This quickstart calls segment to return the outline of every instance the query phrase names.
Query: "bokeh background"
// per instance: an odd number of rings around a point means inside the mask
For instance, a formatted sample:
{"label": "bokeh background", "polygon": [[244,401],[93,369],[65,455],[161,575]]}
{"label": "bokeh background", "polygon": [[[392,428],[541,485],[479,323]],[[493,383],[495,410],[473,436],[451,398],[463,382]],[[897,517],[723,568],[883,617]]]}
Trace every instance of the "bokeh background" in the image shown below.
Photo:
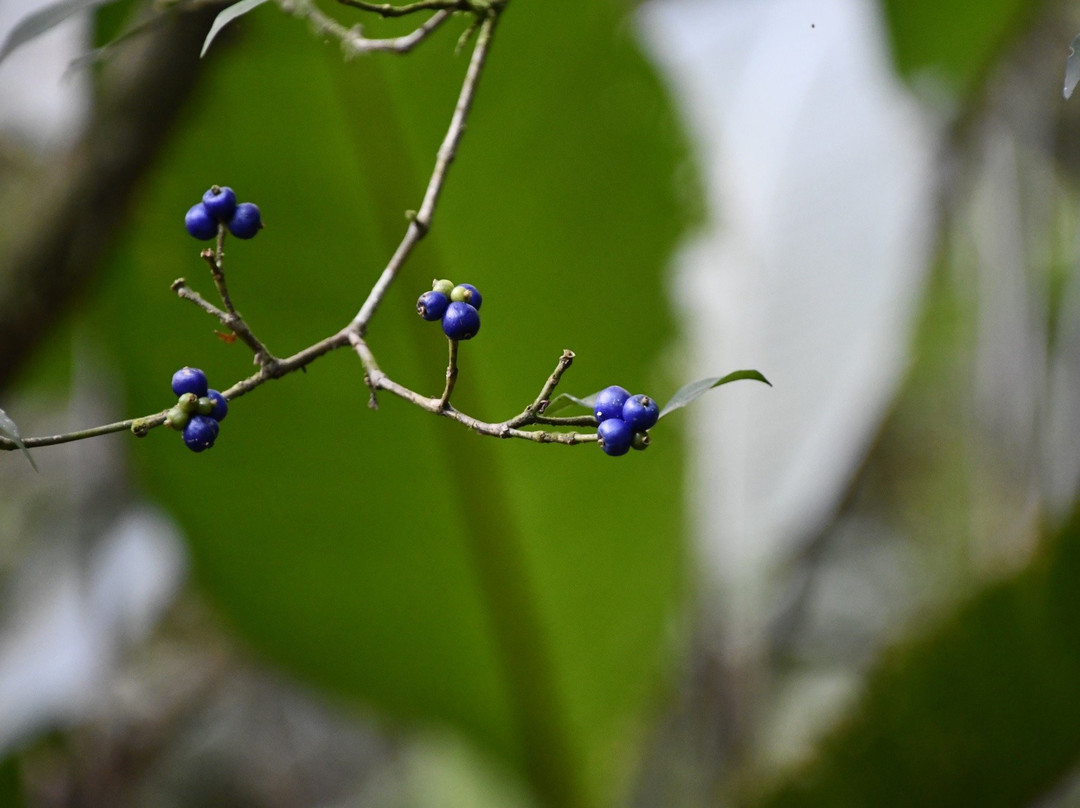
{"label": "bokeh background", "polygon": [[[613,460],[594,448],[485,440],[385,395],[371,412],[358,361],[344,350],[236,401],[214,451],[195,456],[165,429],[35,450],[39,474],[16,452],[0,458],[0,804],[26,806],[557,808],[744,806],[1080,806],[1080,528],[1072,517],[1080,474],[1079,114],[1061,90],[1080,10],[1066,2],[887,0],[513,0],[503,15],[469,126],[432,229],[373,320],[368,342],[391,377],[430,395],[442,387],[445,342],[412,308],[433,276],[474,283],[484,292],[483,333],[464,347],[455,405],[485,420],[504,420],[530,402],[565,347],[578,354],[562,389],[582,396],[614,383],[666,400],[684,381],[756,367],[775,385],[727,385],[660,423],[649,451]],[[220,4],[3,0],[0,39],[42,8],[76,12],[0,60],[0,405],[26,435],[51,434],[168,407],[170,375],[180,365],[202,366],[219,389],[252,372],[248,349],[219,339],[212,320],[168,291],[177,276],[209,294],[212,286],[181,216],[211,183],[227,184],[261,207],[267,228],[253,241],[228,245],[227,266],[234,301],[273,352],[290,355],[351,319],[417,208],[468,60],[454,45],[469,21],[458,18],[411,54],[351,58],[270,2],[229,25],[200,61],[199,49]],[[322,8],[374,37],[410,26],[326,3]]]}

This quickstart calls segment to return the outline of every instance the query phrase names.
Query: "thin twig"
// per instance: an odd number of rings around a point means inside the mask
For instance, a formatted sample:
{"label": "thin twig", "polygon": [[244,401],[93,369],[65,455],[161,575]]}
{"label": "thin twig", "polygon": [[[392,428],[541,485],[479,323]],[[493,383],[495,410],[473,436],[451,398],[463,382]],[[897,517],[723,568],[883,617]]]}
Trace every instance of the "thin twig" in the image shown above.
{"label": "thin twig", "polygon": [[[540,422],[536,420],[522,421],[521,416],[501,422],[486,422],[460,412],[440,398],[427,397],[389,378],[379,367],[367,342],[354,331],[348,330],[348,338],[364,366],[367,381],[373,390],[385,390],[424,410],[449,418],[462,424],[479,434],[492,437],[522,439],[540,443],[556,443],[568,445],[596,442],[599,437],[595,434],[580,434],[576,432],[534,431],[520,428]],[[584,423],[580,425],[589,426],[593,423]],[[561,358],[559,367],[564,367]]]}
{"label": "thin twig", "polygon": [[[163,425],[165,421],[166,411],[157,413],[140,418],[135,418],[113,423],[56,435],[25,438],[22,442],[26,448],[30,448],[62,444],[123,431],[131,431],[139,437],[144,436],[150,429]],[[14,450],[19,448],[15,442],[7,438],[0,437],[0,450]]]}
{"label": "thin twig", "polygon": [[548,402],[552,393],[558,384],[562,376],[572,363],[575,357],[574,352],[565,348],[555,369],[546,381],[536,399],[518,416],[510,421],[511,425],[516,427],[528,423],[537,423],[539,414],[542,413]]}
{"label": "thin twig", "polygon": [[390,4],[378,4],[366,2],[362,0],[338,0],[341,4],[361,10],[375,13],[388,18],[400,17],[419,12],[437,10],[460,10],[468,8],[468,4],[459,0],[422,0],[404,5],[398,6]]}
{"label": "thin twig", "polygon": [[447,408],[458,376],[458,368],[457,361],[459,344],[458,340],[448,339],[449,347],[445,386],[440,401],[441,408]]}
{"label": "thin twig", "polygon": [[234,333],[253,351],[255,362],[265,368],[272,368],[281,361],[272,355],[261,341],[256,337],[240,314],[235,311],[225,311],[215,306],[187,285],[185,278],[179,278],[173,282],[170,288],[180,297],[190,301],[206,312],[217,318],[222,324]]}
{"label": "thin twig", "polygon": [[226,311],[235,314],[236,312],[231,300],[226,283],[223,264],[224,254],[224,243],[227,230],[224,225],[219,224],[215,250],[204,250],[201,255],[210,267],[212,277]]}
{"label": "thin twig", "polygon": [[319,9],[309,0],[299,0],[292,9],[294,14],[308,20],[314,32],[319,36],[331,36],[339,40],[347,56],[370,52],[381,51],[403,54],[409,52],[451,17],[451,10],[442,10],[437,12],[421,25],[408,34],[393,38],[371,39],[364,37],[360,26],[346,27]]}
{"label": "thin twig", "polygon": [[485,20],[480,30],[448,130],[438,151],[434,168],[418,212],[412,217],[404,237],[352,322],[352,326],[360,336],[365,332],[368,324],[396,276],[416,245],[430,229],[435,208],[442,190],[449,167],[453,161],[462,136],[478,83],[492,41],[497,15],[491,14]]}

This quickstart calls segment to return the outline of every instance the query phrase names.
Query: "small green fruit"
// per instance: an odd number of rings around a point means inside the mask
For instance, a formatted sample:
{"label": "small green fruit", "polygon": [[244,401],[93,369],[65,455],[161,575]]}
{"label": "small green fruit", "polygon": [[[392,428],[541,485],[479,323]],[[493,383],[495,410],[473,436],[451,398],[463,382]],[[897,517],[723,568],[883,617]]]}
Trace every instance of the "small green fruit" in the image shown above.
{"label": "small green fruit", "polygon": [[207,396],[198,398],[196,410],[198,414],[206,416],[211,414],[215,406],[215,401]]}
{"label": "small green fruit", "polygon": [[189,392],[180,396],[178,400],[177,406],[180,410],[189,415],[195,413],[198,408],[199,396]]}
{"label": "small green fruit", "polygon": [[165,424],[168,428],[180,431],[185,428],[190,419],[190,415],[182,410],[179,406],[175,406],[167,411],[166,415]]}
{"label": "small green fruit", "polygon": [[636,450],[645,450],[650,444],[650,438],[647,432],[641,431],[635,432],[631,441],[631,447]]}
{"label": "small green fruit", "polygon": [[454,285],[452,281],[445,279],[438,279],[433,282],[432,290],[441,293],[449,298],[454,288]]}

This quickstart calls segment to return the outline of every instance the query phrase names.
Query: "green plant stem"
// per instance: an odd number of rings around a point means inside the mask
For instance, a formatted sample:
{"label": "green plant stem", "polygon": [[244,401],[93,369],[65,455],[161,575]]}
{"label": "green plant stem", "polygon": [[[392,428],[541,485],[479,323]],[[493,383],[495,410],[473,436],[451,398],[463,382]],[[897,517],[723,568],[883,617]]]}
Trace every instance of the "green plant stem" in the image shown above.
{"label": "green plant stem", "polygon": [[458,367],[457,360],[458,356],[459,342],[456,340],[448,338],[449,347],[448,352],[448,361],[444,391],[440,399],[440,408],[444,409],[448,406],[458,375]]}

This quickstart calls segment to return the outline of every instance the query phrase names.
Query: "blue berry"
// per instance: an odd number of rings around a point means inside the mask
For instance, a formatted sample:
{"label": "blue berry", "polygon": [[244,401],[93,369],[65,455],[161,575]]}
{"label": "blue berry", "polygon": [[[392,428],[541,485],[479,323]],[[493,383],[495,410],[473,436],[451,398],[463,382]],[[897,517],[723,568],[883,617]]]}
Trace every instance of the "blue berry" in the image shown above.
{"label": "blue berry", "polygon": [[188,448],[196,452],[200,452],[213,446],[219,431],[219,423],[209,416],[193,415],[183,431],[183,439]]}
{"label": "blue berry", "polygon": [[470,284],[460,284],[452,289],[450,297],[452,301],[464,302],[470,304],[477,310],[481,307],[482,301],[482,297],[476,287]]}
{"label": "blue berry", "polygon": [[262,227],[261,215],[258,207],[252,203],[240,203],[228,223],[228,229],[236,238],[249,239],[254,237]]}
{"label": "blue berry", "polygon": [[639,394],[629,397],[622,408],[622,419],[628,423],[634,431],[645,431],[655,425],[659,417],[659,408],[656,402],[648,396]]}
{"label": "blue berry", "polygon": [[208,382],[205,373],[200,369],[189,367],[184,367],[174,373],[171,384],[173,391],[178,397],[190,392],[197,397],[206,396],[208,391]]}
{"label": "blue berry", "polygon": [[450,303],[444,315],[442,323],[444,332],[450,340],[465,340],[470,339],[476,335],[480,328],[480,318],[475,308],[470,304],[458,301]]}
{"label": "blue berry", "polygon": [[189,209],[185,216],[185,227],[190,235],[200,240],[211,240],[218,234],[218,225],[214,218],[202,203],[198,203]]}
{"label": "blue berry", "polygon": [[417,313],[425,320],[430,321],[439,320],[444,316],[451,301],[446,295],[438,291],[429,291],[421,295],[417,302]]}
{"label": "blue berry", "polygon": [[604,452],[612,456],[619,456],[627,453],[630,449],[634,433],[628,424],[619,418],[609,418],[600,423],[597,430],[600,437],[600,445]]}
{"label": "blue berry", "polygon": [[594,414],[598,422],[602,423],[612,418],[621,418],[624,405],[630,396],[628,390],[616,385],[605,388],[597,394],[594,406]]}
{"label": "blue berry", "polygon": [[219,422],[223,420],[227,416],[228,410],[228,402],[218,390],[209,389],[207,395],[214,403],[213,409],[209,412],[209,417]]}
{"label": "blue berry", "polygon": [[226,223],[230,221],[234,214],[237,207],[237,200],[234,191],[228,187],[220,187],[216,185],[206,191],[202,198],[202,203],[210,215],[219,222]]}

